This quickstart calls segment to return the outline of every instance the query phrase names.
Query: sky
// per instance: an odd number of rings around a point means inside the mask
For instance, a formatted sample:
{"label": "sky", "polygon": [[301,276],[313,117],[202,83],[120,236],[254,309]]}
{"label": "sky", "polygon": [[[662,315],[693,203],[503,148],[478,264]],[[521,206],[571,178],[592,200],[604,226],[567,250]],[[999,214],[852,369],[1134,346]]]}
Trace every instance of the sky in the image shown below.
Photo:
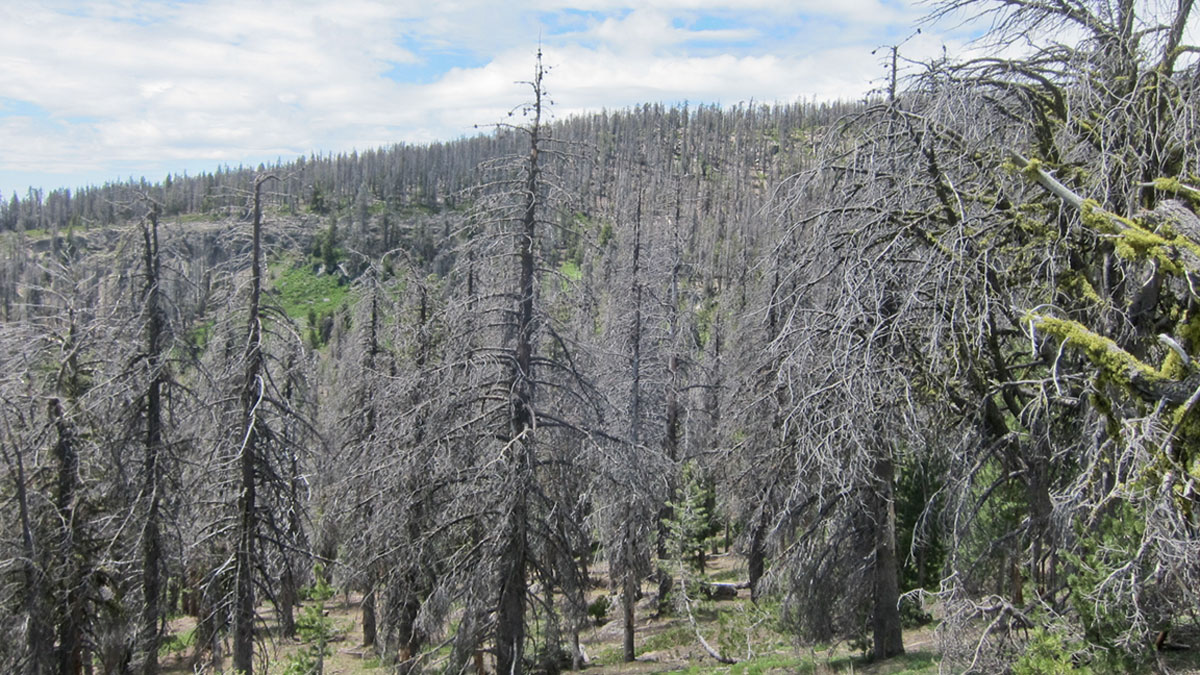
{"label": "sky", "polygon": [[539,43],[550,70],[546,80],[555,118],[649,102],[723,105],[859,98],[884,84],[883,47],[905,41],[903,54],[919,59],[965,43],[969,36],[927,29],[909,39],[927,9],[914,0],[621,0],[338,0],[334,2],[295,0],[1,0],[0,5],[0,195],[24,194],[28,187],[73,188],[134,177],[157,181],[167,176],[321,154],[460,138],[501,119],[526,99]]}

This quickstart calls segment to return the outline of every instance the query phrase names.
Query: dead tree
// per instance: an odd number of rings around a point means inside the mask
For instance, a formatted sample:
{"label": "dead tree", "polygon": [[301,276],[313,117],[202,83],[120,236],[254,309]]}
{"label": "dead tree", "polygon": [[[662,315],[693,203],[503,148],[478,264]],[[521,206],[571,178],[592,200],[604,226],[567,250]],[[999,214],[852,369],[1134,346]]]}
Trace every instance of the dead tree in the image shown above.
{"label": "dead tree", "polygon": [[146,222],[142,223],[144,279],[142,295],[145,315],[145,333],[144,356],[149,377],[144,400],[145,427],[143,463],[142,506],[144,517],[141,548],[142,578],[142,602],[138,649],[141,657],[141,671],[146,675],[158,673],[158,654],[161,631],[160,623],[165,614],[160,605],[163,595],[162,573],[163,563],[160,507],[163,497],[162,471],[164,402],[163,391],[168,380],[165,361],[166,330],[161,289],[161,266],[158,229],[159,208],[156,203],[151,206]]}
{"label": "dead tree", "polygon": [[230,253],[227,269],[213,282],[214,290],[206,318],[212,319],[197,376],[199,400],[208,401],[206,415],[196,417],[189,432],[200,447],[208,446],[211,454],[198,457],[183,479],[197,491],[196,518],[206,521],[191,548],[195,575],[203,587],[192,591],[203,600],[201,629],[209,644],[217,645],[226,624],[231,627],[233,667],[252,673],[256,640],[257,606],[260,588],[282,610],[283,602],[273,594],[276,585],[263,578],[271,559],[306,550],[304,493],[296,489],[296,474],[313,446],[316,435],[311,420],[302,341],[290,318],[270,301],[265,281],[263,203],[273,174],[258,174],[247,197],[248,237],[231,227],[223,244]]}

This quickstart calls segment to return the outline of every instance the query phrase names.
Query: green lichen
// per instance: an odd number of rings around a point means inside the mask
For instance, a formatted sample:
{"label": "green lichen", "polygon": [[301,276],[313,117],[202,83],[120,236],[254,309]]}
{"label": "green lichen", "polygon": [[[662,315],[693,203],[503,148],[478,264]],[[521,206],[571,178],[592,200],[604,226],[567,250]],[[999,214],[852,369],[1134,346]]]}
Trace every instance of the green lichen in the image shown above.
{"label": "green lichen", "polygon": [[1187,368],[1182,360],[1174,350],[1168,350],[1167,354],[1159,368],[1159,374],[1164,378],[1174,380],[1182,379],[1187,374]]}
{"label": "green lichen", "polygon": [[1170,240],[1172,246],[1174,246],[1180,249],[1184,249],[1194,256],[1200,259],[1200,245],[1181,234],[1175,234]]}
{"label": "green lichen", "polygon": [[1152,259],[1159,263],[1161,271],[1172,276],[1180,276],[1184,273],[1184,269],[1177,261],[1177,252],[1173,250],[1171,242],[1156,234],[1138,229],[1128,229],[1117,235],[1115,242],[1115,250],[1122,258],[1133,261],[1140,261]]}
{"label": "green lichen", "polygon": [[940,251],[943,255],[952,260],[958,261],[959,257],[956,252],[947,246],[933,234],[921,227],[913,225],[912,228],[923,241],[928,245]]}
{"label": "green lichen", "polygon": [[1057,231],[1043,219],[1030,217],[1021,212],[1013,213],[1013,224],[1022,231],[1034,237],[1043,238],[1057,237]]}
{"label": "green lichen", "polygon": [[1110,339],[1095,333],[1077,321],[1035,315],[1030,318],[1037,330],[1055,337],[1071,347],[1080,351],[1112,381],[1123,386],[1129,387],[1135,379],[1154,381],[1165,380],[1158,371],[1127,352]]}
{"label": "green lichen", "polygon": [[1173,412],[1173,440],[1169,442],[1169,449],[1167,453],[1161,453],[1155,462],[1162,465],[1159,475],[1165,475],[1176,467],[1184,470],[1176,473],[1175,494],[1177,506],[1190,517],[1192,507],[1197,499],[1197,486],[1194,485],[1190,494],[1185,493],[1183,488],[1187,483],[1200,479],[1200,457],[1192,451],[1200,435],[1200,414],[1185,404],[1180,406]]}
{"label": "green lichen", "polygon": [[1036,182],[1040,178],[1040,174],[1042,170],[1043,163],[1040,159],[1034,158],[1029,159],[1024,167],[1019,167],[1020,172],[1028,179]]}
{"label": "green lichen", "polygon": [[1192,263],[1200,262],[1200,245],[1166,227],[1161,233],[1151,231],[1139,220],[1123,217],[1103,209],[1095,200],[1087,199],[1081,204],[1081,216],[1085,225],[1098,232],[1112,237],[1116,253],[1122,258],[1135,261],[1154,260],[1159,263],[1161,271],[1180,278],[1189,270],[1181,261],[1184,252],[1196,259]]}
{"label": "green lichen", "polygon": [[1084,199],[1080,207],[1081,211],[1081,217],[1085,225],[1103,234],[1117,235],[1123,233],[1124,229],[1133,229],[1147,231],[1133,220],[1113,213],[1105,209],[1095,199]]}
{"label": "green lichen", "polygon": [[1187,200],[1193,208],[1200,208],[1200,190],[1189,186],[1185,185],[1176,178],[1162,177],[1152,181],[1153,187],[1157,190]]}
{"label": "green lichen", "polygon": [[1187,414],[1191,408],[1185,404],[1181,404],[1175,408],[1171,415],[1172,423],[1172,427],[1178,432],[1185,431],[1185,427],[1193,427],[1193,424],[1188,424]]}
{"label": "green lichen", "polygon": [[1190,353],[1194,352],[1200,345],[1200,314],[1195,315],[1185,314],[1176,326],[1176,333],[1178,338],[1182,339],[1185,347]]}
{"label": "green lichen", "polygon": [[1067,271],[1060,277],[1059,282],[1060,288],[1065,291],[1076,297],[1080,297],[1094,304],[1101,305],[1105,305],[1105,300],[1099,295],[1090,281],[1084,274],[1074,271]]}
{"label": "green lichen", "polygon": [[[1172,307],[1168,313],[1169,317],[1175,322],[1174,334],[1176,339],[1183,348],[1190,358],[1194,359],[1196,350],[1200,343],[1200,315],[1192,315],[1178,307]],[[1179,381],[1188,375],[1189,367],[1174,349],[1169,349],[1159,369],[1159,373],[1165,378]]]}

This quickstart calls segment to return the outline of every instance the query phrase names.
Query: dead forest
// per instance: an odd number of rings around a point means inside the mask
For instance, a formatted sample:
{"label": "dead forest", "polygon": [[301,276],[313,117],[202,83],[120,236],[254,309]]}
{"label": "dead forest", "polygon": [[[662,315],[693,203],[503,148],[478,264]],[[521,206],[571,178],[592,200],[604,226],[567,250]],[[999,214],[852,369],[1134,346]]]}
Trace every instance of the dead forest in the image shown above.
{"label": "dead forest", "polygon": [[[929,625],[945,672],[1155,672],[1169,651],[1200,651],[1200,257],[1200,51],[1184,39],[1197,22],[1192,0],[940,0],[929,20],[982,20],[986,55],[910,62],[901,45],[881,51],[884,87],[863,101],[642,107],[557,119],[550,101],[555,76],[539,52],[513,102],[516,114],[473,137],[70,190],[33,190],[0,203],[0,670],[17,674],[161,673],[176,616],[194,618],[189,666],[200,672],[322,672],[327,624],[313,607],[336,591],[361,599],[361,643],[388,672],[553,673],[590,667],[579,636],[595,617],[598,587],[622,626],[621,658],[639,657],[638,617],[647,612],[691,619],[721,590],[701,576],[716,541],[744,561],[731,581],[797,646],[847,642],[877,662],[902,654],[905,630]],[[267,642],[288,639],[311,645],[285,665],[269,663]],[[730,667],[745,657],[694,634],[712,660]]]}

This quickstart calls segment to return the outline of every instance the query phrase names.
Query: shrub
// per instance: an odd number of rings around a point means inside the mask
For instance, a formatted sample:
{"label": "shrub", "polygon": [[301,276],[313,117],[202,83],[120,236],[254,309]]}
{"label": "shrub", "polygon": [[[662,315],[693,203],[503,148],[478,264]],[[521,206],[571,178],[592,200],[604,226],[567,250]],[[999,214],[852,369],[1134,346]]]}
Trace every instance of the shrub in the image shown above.
{"label": "shrub", "polygon": [[587,612],[597,626],[603,625],[607,621],[607,617],[611,607],[611,601],[609,595],[601,595],[589,604]]}

